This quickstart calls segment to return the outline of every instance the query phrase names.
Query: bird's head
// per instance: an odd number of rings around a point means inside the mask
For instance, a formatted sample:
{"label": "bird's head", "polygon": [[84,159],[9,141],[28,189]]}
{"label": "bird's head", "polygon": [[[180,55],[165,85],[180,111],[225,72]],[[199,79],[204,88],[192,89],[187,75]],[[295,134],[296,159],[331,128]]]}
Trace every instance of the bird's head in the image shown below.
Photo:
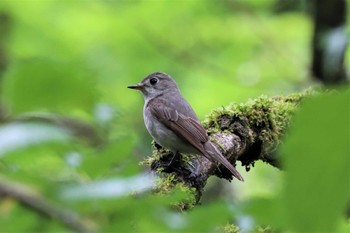
{"label": "bird's head", "polygon": [[135,85],[128,86],[128,88],[134,89],[136,90],[140,90],[145,98],[146,99],[151,99],[157,96],[163,95],[170,92],[176,90],[177,92],[178,88],[176,82],[168,75],[164,73],[160,72],[156,72],[147,76],[139,83]]}

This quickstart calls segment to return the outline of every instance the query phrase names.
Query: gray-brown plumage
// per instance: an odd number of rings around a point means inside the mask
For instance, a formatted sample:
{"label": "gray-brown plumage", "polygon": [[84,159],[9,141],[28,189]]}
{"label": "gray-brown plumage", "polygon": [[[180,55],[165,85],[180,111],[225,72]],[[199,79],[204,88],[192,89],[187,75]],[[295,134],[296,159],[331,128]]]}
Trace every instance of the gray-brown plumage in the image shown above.
{"label": "gray-brown plumage", "polygon": [[139,84],[130,86],[128,88],[136,89],[141,91],[145,99],[144,110],[144,121],[147,129],[156,142],[162,146],[169,149],[174,152],[179,152],[193,154],[202,154],[212,162],[217,161],[224,165],[238,179],[243,181],[243,178],[235,168],[221,153],[213,144],[209,139],[206,131],[188,102],[183,98],[178,88],[176,83],[168,74],[157,72],[149,75],[145,78]]}

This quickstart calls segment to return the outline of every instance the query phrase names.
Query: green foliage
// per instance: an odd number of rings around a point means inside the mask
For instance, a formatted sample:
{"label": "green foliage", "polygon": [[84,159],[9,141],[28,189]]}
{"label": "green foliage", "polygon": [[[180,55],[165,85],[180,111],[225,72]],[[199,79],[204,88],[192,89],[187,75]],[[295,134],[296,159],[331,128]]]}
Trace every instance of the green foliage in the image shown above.
{"label": "green foliage", "polygon": [[36,110],[46,110],[59,112],[63,113],[67,111],[73,112],[78,110],[84,112],[90,112],[97,100],[97,94],[94,87],[94,78],[95,74],[80,65],[69,62],[62,62],[50,60],[42,58],[35,58],[26,60],[11,66],[7,74],[3,84],[5,86],[3,96],[5,103],[9,106],[14,114]]}
{"label": "green foliage", "polygon": [[[339,220],[343,215],[347,201],[350,196],[350,133],[349,129],[350,121],[350,113],[349,109],[350,103],[350,93],[348,89],[345,93],[326,95],[305,101],[302,111],[296,117],[290,130],[291,132],[282,148],[287,172],[285,182],[285,186],[283,196],[284,207],[288,210],[288,223],[290,230],[298,232],[317,232],[321,231],[330,232],[335,232],[338,228]],[[303,208],[299,207],[301,203]]]}

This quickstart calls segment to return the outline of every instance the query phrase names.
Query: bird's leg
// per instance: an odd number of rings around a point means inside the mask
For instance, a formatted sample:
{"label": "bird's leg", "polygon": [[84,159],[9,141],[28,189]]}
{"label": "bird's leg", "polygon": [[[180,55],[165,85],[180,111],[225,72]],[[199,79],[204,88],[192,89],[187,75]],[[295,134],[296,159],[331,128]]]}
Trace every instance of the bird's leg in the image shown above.
{"label": "bird's leg", "polygon": [[174,153],[172,152],[173,155],[171,159],[168,163],[162,165],[165,167],[169,167],[173,162],[175,157],[180,155],[177,151]]}
{"label": "bird's leg", "polygon": [[180,155],[178,151],[177,150],[174,154],[173,152],[173,156],[168,165],[169,167],[173,162],[175,157],[181,156]]}
{"label": "bird's leg", "polygon": [[220,169],[220,164],[216,162],[215,163],[216,167],[219,172],[222,173],[222,171]]}

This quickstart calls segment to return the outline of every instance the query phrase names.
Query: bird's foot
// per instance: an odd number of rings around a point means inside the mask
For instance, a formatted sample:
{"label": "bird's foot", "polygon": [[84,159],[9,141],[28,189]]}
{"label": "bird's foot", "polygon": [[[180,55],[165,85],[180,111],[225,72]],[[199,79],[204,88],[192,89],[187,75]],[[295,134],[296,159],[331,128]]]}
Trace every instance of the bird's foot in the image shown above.
{"label": "bird's foot", "polygon": [[[176,159],[176,156],[177,158],[180,154],[178,152],[174,153],[172,151],[172,156],[170,160],[171,161],[166,161],[162,162],[162,166],[165,167],[167,167],[171,166]],[[166,160],[168,160],[168,157],[170,156],[167,156]]]}

